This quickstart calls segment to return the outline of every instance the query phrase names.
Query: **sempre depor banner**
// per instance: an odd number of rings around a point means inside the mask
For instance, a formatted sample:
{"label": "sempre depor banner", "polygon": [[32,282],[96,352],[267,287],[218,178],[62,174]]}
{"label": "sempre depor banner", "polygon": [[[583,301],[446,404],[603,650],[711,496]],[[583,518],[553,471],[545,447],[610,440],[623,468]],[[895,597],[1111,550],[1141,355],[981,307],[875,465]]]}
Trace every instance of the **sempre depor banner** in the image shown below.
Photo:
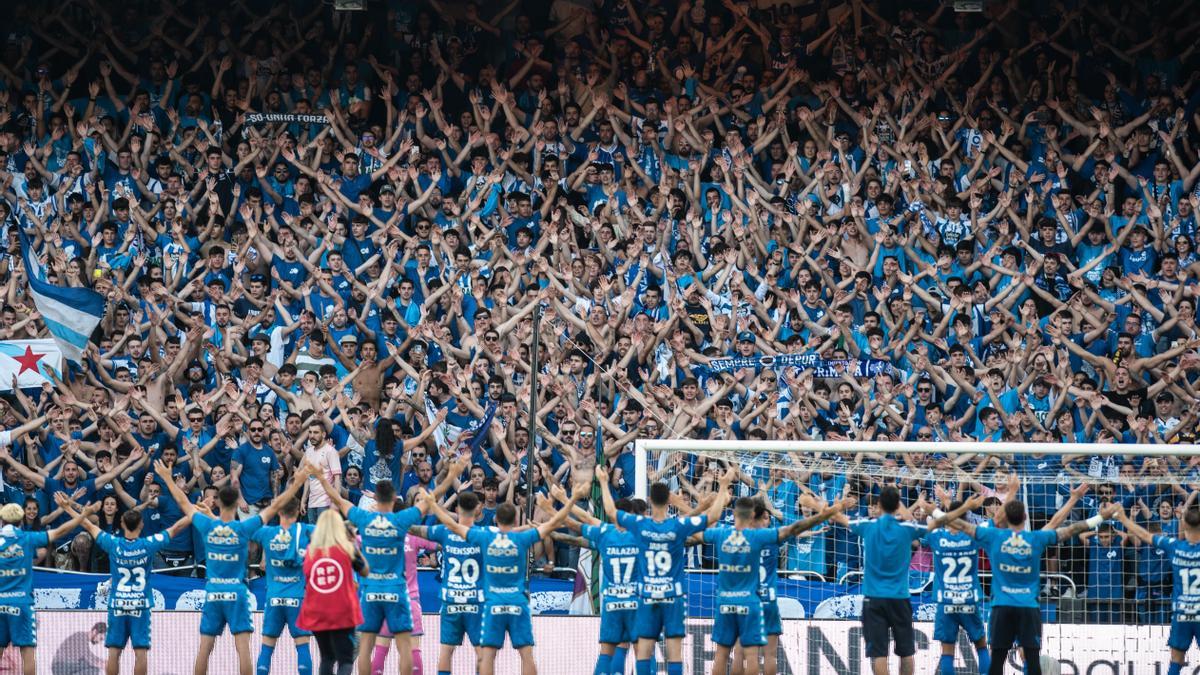
{"label": "sempre depor banner", "polygon": [[[1065,624],[1046,624],[1042,651],[1058,659],[1062,675],[1165,675],[1168,661],[1167,626],[1108,626]],[[860,625],[854,621],[785,620],[779,658],[780,675],[869,675],[870,669],[864,658]],[[96,675],[103,674],[105,613],[84,611],[39,611],[38,616],[38,672],[53,675]],[[598,617],[534,616],[537,668],[542,675],[572,675],[591,672],[598,649]],[[155,611],[149,672],[153,675],[190,675],[201,615],[197,612]],[[684,645],[685,673],[694,675],[712,673],[711,621],[692,619]],[[931,640],[932,623],[917,623],[917,673],[935,673],[939,649]],[[209,668],[210,673],[236,673],[236,657],[232,638],[227,635],[218,640]],[[421,645],[426,671],[434,667],[438,651],[438,615],[425,615]],[[296,673],[296,655],[291,639],[285,635],[275,649],[272,672]],[[958,674],[971,674],[979,672],[964,636],[957,661]],[[474,673],[474,655],[468,646],[457,651],[453,673]],[[517,654],[505,649],[497,665],[497,675],[520,673]],[[20,673],[19,659],[11,648],[0,657],[0,673]],[[261,613],[254,613],[255,634],[251,641],[252,658],[256,658],[260,642]],[[127,653],[120,672],[132,672],[132,653]],[[1185,673],[1200,674],[1200,664],[1191,661]],[[396,672],[393,655],[384,672]],[[1007,673],[1020,673],[1015,661],[1011,661]],[[655,659],[664,673],[661,652]],[[634,672],[631,655],[626,671]],[[318,656],[313,643],[314,662]]]}

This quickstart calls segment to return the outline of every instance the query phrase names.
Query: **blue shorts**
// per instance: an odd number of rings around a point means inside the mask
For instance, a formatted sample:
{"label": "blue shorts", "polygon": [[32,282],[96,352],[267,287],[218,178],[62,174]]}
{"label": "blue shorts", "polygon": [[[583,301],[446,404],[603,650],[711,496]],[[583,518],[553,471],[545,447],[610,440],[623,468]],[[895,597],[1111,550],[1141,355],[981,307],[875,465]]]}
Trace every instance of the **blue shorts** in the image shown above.
{"label": "blue shorts", "polygon": [[1194,642],[1200,643],[1200,622],[1188,621],[1178,621],[1173,618],[1171,624],[1168,642],[1168,648],[1187,652]]}
{"label": "blue shorts", "polygon": [[753,647],[765,645],[766,639],[762,603],[756,599],[742,603],[723,603],[718,599],[712,631],[712,639],[714,644],[724,647],[731,647],[739,641],[743,647]]}
{"label": "blue shorts", "polygon": [[601,618],[599,642],[603,644],[621,644],[636,641],[638,636],[635,630],[636,626],[638,601],[634,598],[622,600],[601,600]]}
{"label": "blue shorts", "polygon": [[777,600],[762,601],[765,636],[777,636],[782,634],[782,621]]}
{"label": "blue shorts", "polygon": [[480,646],[492,648],[503,648],[506,633],[514,649],[534,645],[530,611],[527,604],[497,604],[495,605],[484,605],[481,623]]}
{"label": "blue shorts", "polygon": [[280,637],[285,626],[293,638],[312,636],[311,632],[300,628],[297,624],[300,611],[301,600],[297,598],[270,598],[263,614],[262,633],[265,637],[276,638]]}
{"label": "blue shorts", "polygon": [[945,643],[957,643],[960,628],[967,633],[968,639],[973,643],[977,642],[986,636],[985,628],[980,613],[980,608],[977,604],[955,605],[938,604],[934,621],[933,639],[938,642]]}
{"label": "blue shorts", "polygon": [[211,636],[220,636],[228,625],[230,633],[236,635],[253,631],[250,615],[249,601],[247,591],[212,592],[206,593],[206,601],[202,611],[200,626],[200,635]]}
{"label": "blue shorts", "polygon": [[446,604],[442,605],[440,617],[440,644],[457,647],[462,645],[464,636],[469,639],[472,645],[479,646],[481,638],[482,605],[470,603],[462,604]]}
{"label": "blue shorts", "polygon": [[361,632],[378,634],[385,620],[389,629],[393,634],[412,633],[413,623],[407,590],[399,592],[365,590],[361,591],[363,622],[357,629]]}
{"label": "blue shorts", "polygon": [[118,609],[110,608],[108,612],[108,623],[105,639],[105,648],[124,649],[129,643],[135,649],[149,649],[151,645],[151,610],[147,608],[133,610],[129,609]]}
{"label": "blue shorts", "polygon": [[683,597],[663,599],[652,599],[642,598],[637,610],[636,626],[636,634],[638,638],[657,640],[661,637],[670,638],[682,638],[685,634],[684,618],[686,601]]}
{"label": "blue shorts", "polygon": [[31,606],[0,606],[0,649],[11,645],[17,647],[36,647],[36,616]]}

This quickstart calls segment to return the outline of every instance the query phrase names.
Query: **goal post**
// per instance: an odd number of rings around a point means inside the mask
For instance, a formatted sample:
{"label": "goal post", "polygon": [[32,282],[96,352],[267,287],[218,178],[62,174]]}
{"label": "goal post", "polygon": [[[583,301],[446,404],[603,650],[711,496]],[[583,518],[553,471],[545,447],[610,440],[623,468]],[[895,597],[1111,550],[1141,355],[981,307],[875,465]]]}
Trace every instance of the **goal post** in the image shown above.
{"label": "goal post", "polygon": [[[805,516],[805,509],[797,505],[799,495],[810,492],[831,501],[845,493],[859,498],[854,518],[879,515],[874,500],[882,486],[896,485],[910,508],[920,493],[928,502],[984,494],[988,505],[968,518],[982,525],[1015,493],[1029,508],[1029,528],[1053,527],[1094,516],[1105,502],[1121,503],[1134,520],[1153,533],[1176,534],[1188,494],[1200,488],[1200,464],[1191,462],[1200,452],[1192,445],[946,442],[641,439],[635,442],[636,468],[633,494],[644,498],[657,476],[669,484],[673,492],[697,503],[717,485],[716,476],[733,464],[742,471],[734,485],[734,496],[759,496],[777,514],[776,523]],[[1087,630],[1102,626],[1110,632],[1158,629],[1169,622],[1171,583],[1169,559],[1127,533],[1118,521],[1105,521],[1096,530],[1057,545],[1042,562],[1044,622]],[[790,541],[780,560],[780,598],[790,602],[791,612],[781,610],[785,618],[857,619],[861,604],[862,553],[857,539],[843,527],[829,523],[821,535]],[[924,543],[915,549],[909,571],[915,619],[931,620],[937,604],[933,598],[934,553]],[[689,615],[704,618],[711,601],[711,551],[689,548]],[[977,555],[984,600],[980,610],[989,616],[990,565],[984,554]],[[926,514],[914,513],[922,523]]]}

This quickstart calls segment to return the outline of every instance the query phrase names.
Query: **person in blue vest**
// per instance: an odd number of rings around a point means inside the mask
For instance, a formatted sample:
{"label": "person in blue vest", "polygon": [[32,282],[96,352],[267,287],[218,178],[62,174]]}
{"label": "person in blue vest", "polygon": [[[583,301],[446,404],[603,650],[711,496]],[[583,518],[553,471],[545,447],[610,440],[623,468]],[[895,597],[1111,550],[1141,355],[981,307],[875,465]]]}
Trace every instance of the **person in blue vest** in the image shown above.
{"label": "person in blue vest", "polygon": [[896,518],[902,508],[899,490],[893,486],[884,486],[877,497],[881,513],[879,517],[850,520],[844,513],[835,513],[832,518],[862,540],[864,565],[863,586],[862,625],[867,657],[871,660],[873,674],[888,675],[888,644],[894,642],[894,653],[901,658],[900,675],[912,675],[914,667],[915,644],[909,582],[909,570],[914,542],[926,536],[930,527],[937,528],[982,505],[982,498],[974,498],[948,514],[942,514],[926,526]]}

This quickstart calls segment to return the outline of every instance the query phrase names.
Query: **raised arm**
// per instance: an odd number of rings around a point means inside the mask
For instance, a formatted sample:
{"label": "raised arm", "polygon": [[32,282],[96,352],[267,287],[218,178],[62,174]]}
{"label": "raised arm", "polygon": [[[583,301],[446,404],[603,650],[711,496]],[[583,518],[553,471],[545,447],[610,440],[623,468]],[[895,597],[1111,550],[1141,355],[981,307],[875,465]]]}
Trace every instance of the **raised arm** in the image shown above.
{"label": "raised arm", "polygon": [[425,512],[433,514],[445,527],[458,536],[463,539],[467,539],[470,527],[461,523],[450,513],[440,505],[431,493],[424,493],[421,498]]}
{"label": "raised arm", "polygon": [[780,529],[778,537],[780,542],[796,536],[817,526],[839,513],[843,513],[846,508],[851,508],[856,504],[856,500],[850,499],[842,499],[811,517],[794,522]]}
{"label": "raised arm", "polygon": [[586,484],[581,482],[574,485],[569,499],[560,486],[556,485],[551,488],[551,495],[557,500],[563,503],[562,507],[558,509],[550,519],[538,526],[537,530],[540,537],[544,538],[559,527],[567,518],[575,504],[577,502],[585,497]]}
{"label": "raised arm", "polygon": [[62,492],[54,494],[55,501],[62,510],[72,519],[81,518],[80,523],[93,539],[97,539],[102,530],[90,518],[82,517],[81,513],[73,507],[69,498]]}
{"label": "raised arm", "polygon": [[954,522],[962,518],[967,512],[975,510],[979,508],[983,505],[984,499],[982,495],[976,495],[967,500],[957,508],[948,513],[940,514],[935,510],[934,517],[928,524],[929,529],[937,529],[951,522]]}
{"label": "raised arm", "polygon": [[[96,502],[83,508],[81,512],[77,513],[68,521],[58,527],[48,531],[47,535],[50,543],[69,533],[73,530],[82,522],[99,511],[101,506],[101,502]],[[59,493],[54,496],[60,508],[66,511],[69,504],[69,499],[65,494]]]}
{"label": "raised arm", "polygon": [[[260,514],[264,522],[268,522],[273,519],[280,509],[295,497],[303,485],[307,484],[307,478],[315,471],[310,463],[304,462],[294,474],[291,482],[286,489],[282,492],[266,507],[261,510]],[[323,475],[324,472],[317,472]]]}
{"label": "raised arm", "polygon": [[[333,504],[343,516],[347,516],[350,509],[353,505],[347,500],[341,497],[340,491],[330,483],[322,470],[315,470],[309,469],[310,475],[318,480]],[[307,461],[303,464],[308,465]]]}
{"label": "raised arm", "polygon": [[709,524],[717,521],[729,500],[729,487],[732,483],[737,473],[737,469],[731,466],[722,474],[718,480],[718,494],[715,500],[704,514]]}
{"label": "raised arm", "polygon": [[1125,512],[1124,508],[1119,505],[1115,516],[1130,534],[1144,543],[1149,545],[1153,544],[1153,534],[1137,523]]}
{"label": "raised arm", "polygon": [[1117,513],[1118,505],[1112,504],[1108,504],[1100,508],[1100,514],[1084,520],[1075,522],[1055,530],[1059,543],[1068,540],[1084,532],[1098,527],[1100,523],[1111,518],[1115,514]]}
{"label": "raised arm", "polygon": [[615,503],[612,497],[609,485],[609,476],[605,467],[599,466],[595,470],[595,475],[600,484],[603,509],[606,516],[610,522],[616,522],[617,517]]}
{"label": "raised arm", "polygon": [[185,493],[176,485],[170,470],[161,460],[156,460],[153,465],[155,474],[159,477],[166,486],[171,495],[185,516],[190,517],[195,513],[195,507],[188,499]]}

